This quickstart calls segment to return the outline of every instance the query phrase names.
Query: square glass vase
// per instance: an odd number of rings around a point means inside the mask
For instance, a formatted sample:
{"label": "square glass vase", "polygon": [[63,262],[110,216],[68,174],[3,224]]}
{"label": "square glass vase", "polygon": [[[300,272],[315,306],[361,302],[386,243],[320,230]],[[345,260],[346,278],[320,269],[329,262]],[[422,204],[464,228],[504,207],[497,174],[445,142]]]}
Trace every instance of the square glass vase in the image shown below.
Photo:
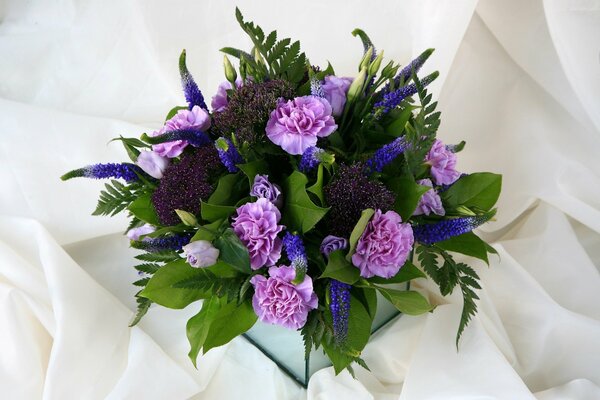
{"label": "square glass vase", "polygon": [[[295,331],[276,325],[267,324],[258,321],[250,330],[242,335],[270,359],[286,374],[306,389],[310,378],[316,371],[333,365],[323,351],[321,346],[317,351],[313,349],[308,358],[305,358],[304,345],[300,331]],[[377,311],[371,327],[372,334],[385,326],[401,314],[390,302],[377,293]],[[408,285],[401,287],[408,289]]]}

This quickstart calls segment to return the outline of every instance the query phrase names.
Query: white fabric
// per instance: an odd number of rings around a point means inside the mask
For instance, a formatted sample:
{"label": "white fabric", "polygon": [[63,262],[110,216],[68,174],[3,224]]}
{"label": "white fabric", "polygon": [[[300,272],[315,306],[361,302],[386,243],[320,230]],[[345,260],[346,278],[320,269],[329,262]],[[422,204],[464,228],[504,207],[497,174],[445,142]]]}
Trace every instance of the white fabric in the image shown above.
{"label": "white fabric", "polygon": [[120,161],[126,156],[118,144],[105,145],[115,135],[133,136],[157,127],[170,107],[184,102],[178,84],[177,58],[182,48],[187,48],[189,66],[208,100],[223,77],[219,47],[249,47],[249,42],[234,22],[232,1],[0,1],[0,126],[0,318],[0,392],[5,399],[299,399],[600,399],[600,66],[598,43],[600,36],[600,0],[412,1],[237,1],[248,19],[300,40],[314,65],[330,60],[340,75],[353,75],[362,45],[349,34],[356,26],[364,29],[386,56],[405,63],[428,46],[437,48],[423,72],[439,70],[442,76],[433,86],[444,115],[439,137],[449,144],[465,138],[468,147],[458,156],[461,171],[497,171],[505,176],[497,221],[486,226],[483,233],[500,252],[488,266],[476,264],[482,279],[480,310],[456,351],[454,340],[461,304],[459,293],[443,299],[426,281],[418,284],[438,306],[433,314],[416,317],[404,316],[375,336],[363,353],[371,372],[357,368],[358,379],[326,369],[314,375],[307,390],[302,390],[253,347],[240,338],[201,357],[196,371],[188,361],[184,322],[198,309],[196,304],[181,312],[154,307],[137,328],[127,328],[134,306],[132,251],[121,234],[126,220],[90,217],[101,183],[81,180],[62,183],[57,177],[70,169],[94,162]]}

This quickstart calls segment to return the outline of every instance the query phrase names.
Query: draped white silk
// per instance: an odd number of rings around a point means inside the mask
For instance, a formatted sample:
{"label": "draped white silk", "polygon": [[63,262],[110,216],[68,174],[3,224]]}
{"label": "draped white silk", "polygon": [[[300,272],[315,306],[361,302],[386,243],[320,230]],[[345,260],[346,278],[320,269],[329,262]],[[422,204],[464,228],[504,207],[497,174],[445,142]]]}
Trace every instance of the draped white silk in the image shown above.
{"label": "draped white silk", "polygon": [[354,75],[362,47],[349,33],[357,26],[365,30],[386,56],[405,63],[429,46],[437,49],[422,72],[441,71],[433,87],[444,115],[438,136],[447,143],[468,142],[458,161],[460,171],[494,171],[505,176],[497,220],[479,231],[499,250],[489,266],[474,263],[482,281],[478,314],[466,331],[458,353],[454,341],[461,308],[458,292],[444,299],[427,281],[415,284],[438,306],[434,313],[416,317],[404,316],[373,337],[363,354],[372,372],[357,367],[357,379],[325,369],[314,374],[307,391],[300,388],[248,342],[240,338],[199,358],[197,371],[187,359],[186,320],[198,310],[197,303],[180,312],[154,306],[138,327],[127,328],[134,306],[133,252],[122,234],[126,219],[90,217],[101,183],[81,180],[62,183],[58,178],[65,171],[94,162],[113,162],[126,159],[121,146],[106,143],[116,135],[134,136],[157,128],[171,106],[184,103],[178,82],[177,59],[182,47],[188,50],[188,65],[208,100],[223,77],[219,47],[249,47],[250,43],[235,23],[233,1],[42,1],[0,0],[0,397],[7,399],[447,399],[600,399],[600,22],[600,0],[410,1],[236,1],[249,20],[299,40],[314,65],[332,61],[338,75]]}

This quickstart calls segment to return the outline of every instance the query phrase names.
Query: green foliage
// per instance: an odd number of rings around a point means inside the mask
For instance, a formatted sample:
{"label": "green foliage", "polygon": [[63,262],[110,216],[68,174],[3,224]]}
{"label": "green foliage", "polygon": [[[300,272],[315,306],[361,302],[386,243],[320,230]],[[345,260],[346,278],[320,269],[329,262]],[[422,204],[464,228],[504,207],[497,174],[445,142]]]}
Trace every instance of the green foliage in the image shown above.
{"label": "green foliage", "polygon": [[406,175],[401,177],[393,178],[387,183],[387,187],[396,194],[393,208],[401,217],[403,221],[407,221],[413,214],[422,195],[432,188],[431,187],[420,185],[416,183],[412,175]]}
{"label": "green foliage", "polygon": [[346,257],[348,261],[350,261],[359,240],[376,210],[369,208],[362,211],[361,216],[355,226],[350,235],[349,244],[350,248]]}
{"label": "green foliage", "polygon": [[199,269],[191,267],[184,259],[179,259],[168,263],[157,271],[150,279],[146,286],[139,294],[139,296],[147,298],[163,306],[175,309],[182,309],[193,302],[203,298],[210,297],[211,293],[205,290],[176,288],[173,285],[193,277],[206,274],[206,269]]}
{"label": "green foliage", "polygon": [[[409,169],[413,176],[417,176],[425,157],[435,140],[437,130],[440,124],[440,112],[436,112],[437,102],[431,102],[432,97],[423,86],[417,76],[413,73],[412,78],[417,88],[417,92],[421,107],[418,112],[414,117],[411,123],[406,125],[406,134],[409,144],[407,149],[404,154]],[[431,79],[437,78],[437,73],[430,75]]]}
{"label": "green foliage", "polygon": [[214,240],[214,246],[220,250],[220,259],[227,263],[241,272],[247,274],[251,273],[250,258],[247,248],[240,240],[233,230],[230,228]]}
{"label": "green foliage", "polygon": [[501,191],[502,181],[502,176],[497,174],[483,172],[481,173],[475,173],[464,176],[457,180],[447,191],[443,192],[441,196],[446,206],[452,208],[463,206],[477,209],[483,211],[488,211],[494,206],[497,201]]}
{"label": "green foliage", "polygon": [[137,271],[151,275],[158,271],[161,267],[159,264],[151,263],[145,263],[143,264],[137,265],[134,267]]}
{"label": "green foliage", "polygon": [[257,317],[249,301],[238,304],[233,302],[229,302],[224,298],[212,297],[205,300],[199,313],[197,314],[188,321],[186,329],[191,348],[188,354],[195,367],[198,354],[202,350],[204,354],[211,349],[225,344],[236,337],[250,329],[256,321]]}
{"label": "green foliage", "polygon": [[217,205],[201,201],[201,216],[203,220],[210,222],[215,222],[219,220],[227,219],[236,211],[236,207],[234,206]]}
{"label": "green foliage", "polygon": [[180,256],[177,252],[170,250],[166,250],[164,251],[140,254],[134,257],[140,261],[157,262],[169,262],[177,260],[180,260]]}
{"label": "green foliage", "polygon": [[262,174],[266,174],[268,171],[268,164],[263,160],[257,160],[243,164],[239,164],[238,167],[247,177],[249,182],[249,186],[252,187],[256,175]]}
{"label": "green foliage", "polygon": [[337,250],[329,254],[329,259],[324,272],[323,273],[320,278],[331,278],[349,284],[354,284],[360,279],[359,269],[354,266],[346,259],[342,250]]}
{"label": "green foliage", "polygon": [[405,131],[406,125],[412,116],[412,112],[416,107],[409,105],[407,105],[400,110],[392,110],[390,113],[391,117],[391,123],[384,128],[385,133],[390,136],[395,137],[400,137]]}
{"label": "green foliage", "polygon": [[214,296],[219,297],[226,297],[230,301],[237,300],[240,290],[240,288],[244,281],[245,277],[237,277],[225,278],[216,275],[208,269],[204,268],[199,268],[197,272],[192,276],[181,280],[172,284],[172,287],[178,289],[188,289],[203,293],[210,293]]}
{"label": "green foliage", "polygon": [[411,291],[391,289],[378,286],[376,286],[377,290],[401,312],[410,315],[419,315],[431,311],[435,307],[431,305],[423,295],[415,291]]}
{"label": "green foliage", "polygon": [[307,188],[307,191],[312,193],[316,195],[319,200],[321,205],[325,204],[323,189],[324,173],[324,169],[323,164],[319,164],[317,172],[317,178],[314,184]]}
{"label": "green foliage", "polygon": [[149,193],[138,196],[127,208],[136,218],[140,220],[153,225],[160,225],[157,215],[151,200],[151,195]]}
{"label": "green foliage", "polygon": [[135,315],[129,326],[132,327],[138,324],[142,318],[147,312],[153,302],[149,299],[144,297],[139,297],[139,291],[137,295],[136,293],[137,310]]}
{"label": "green foliage", "polygon": [[186,106],[175,106],[169,111],[165,118],[165,121],[169,120],[175,116],[176,115],[178,111],[188,109],[188,107]]}
{"label": "green foliage", "polygon": [[413,279],[421,278],[425,277],[425,274],[409,261],[406,261],[397,274],[389,278],[375,277],[368,278],[367,281],[371,283],[382,284],[401,283],[409,281]]}
{"label": "green foliage", "polygon": [[436,243],[436,246],[444,250],[463,254],[480,259],[489,264],[487,255],[488,251],[487,244],[471,231],[462,235],[456,236],[444,241]]}
{"label": "green foliage", "polygon": [[[477,305],[474,300],[480,299],[474,291],[481,288],[478,282],[479,277],[473,268],[463,263],[456,263],[453,259],[451,255],[441,248],[435,246],[427,246],[419,245],[416,250],[421,265],[426,273],[439,285],[442,296],[450,294],[457,285],[459,286],[463,297],[463,307],[456,339],[456,344],[458,345],[461,335],[471,319],[477,313]],[[440,260],[444,262],[440,265]]]}
{"label": "green foliage", "polygon": [[139,148],[145,149],[150,147],[147,144],[138,139],[132,138],[125,138],[121,135],[119,138],[115,138],[110,141],[121,141],[131,161],[136,162],[140,152]]}
{"label": "green foliage", "polygon": [[277,42],[277,35],[276,31],[272,31],[266,38],[263,29],[251,22],[246,22],[243,17],[240,11],[236,7],[236,17],[240,25],[252,41],[256,50],[261,56],[253,55],[248,60],[249,54],[235,49],[227,48],[221,50],[239,59],[243,62],[248,62],[248,67],[255,72],[254,79],[272,79],[279,78],[287,80],[294,84],[298,85],[305,76],[307,60],[305,54],[300,52],[300,43],[296,41],[292,43],[290,39],[283,39]]}
{"label": "green foliage", "polygon": [[307,177],[299,171],[295,171],[284,181],[283,190],[285,194],[284,201],[284,206],[282,222],[289,230],[305,233],[311,230],[325,215],[329,209],[318,206],[311,200],[306,190],[306,185],[308,181]]}
{"label": "green foliage", "polygon": [[129,185],[125,185],[117,180],[111,180],[111,182],[105,184],[105,190],[101,191],[98,203],[96,208],[92,215],[104,215],[113,216],[124,210],[133,202],[137,199],[139,194],[140,184],[136,182]]}
{"label": "green foliage", "polygon": [[214,205],[218,205],[231,206],[235,205],[238,199],[248,192],[248,187],[244,179],[243,180],[239,174],[228,174],[221,177],[218,182],[216,188],[209,198],[207,203]]}

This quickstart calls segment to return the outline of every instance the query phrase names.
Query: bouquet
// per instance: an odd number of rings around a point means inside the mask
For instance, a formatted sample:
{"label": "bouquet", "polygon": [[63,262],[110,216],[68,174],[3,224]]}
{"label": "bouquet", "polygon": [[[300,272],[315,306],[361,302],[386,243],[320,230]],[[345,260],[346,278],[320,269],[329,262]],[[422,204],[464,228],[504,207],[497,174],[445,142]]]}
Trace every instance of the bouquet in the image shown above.
{"label": "bouquet", "polygon": [[453,260],[453,252],[487,261],[493,249],[472,231],[492,218],[501,187],[501,176],[491,173],[462,173],[456,169],[457,155],[466,143],[446,144],[436,137],[441,115],[426,88],[439,74],[435,72],[420,78],[417,74],[434,49],[427,50],[404,67],[392,61],[383,64],[383,51],[378,52],[362,29],[353,31],[365,47],[354,78],[336,76],[332,65],[314,67],[300,48],[300,42],[278,38],[276,30],[267,34],[236,10],[237,21],[253,43],[252,51],[223,47],[225,78],[212,100],[210,109],[187,67],[185,50],[180,56],[179,69],[187,105],[171,109],[162,128],[137,138],[118,137],[132,162],[90,165],[67,173],[62,177],[112,178],[101,193],[94,215],[113,215],[125,211],[131,220],[126,232],[133,248],[142,250],[135,268],[139,273],[135,326],[154,303],[179,310],[203,299],[200,311],[187,322],[191,360],[249,330],[258,321],[302,332],[307,354],[321,346],[338,373],[355,362],[366,367],[360,356],[369,339],[378,299],[391,302],[401,313],[414,315],[433,311],[434,307],[419,291],[398,289],[398,284],[417,279],[433,279],[444,296],[458,289],[465,300],[455,343],[476,311],[478,274],[470,265]]}

